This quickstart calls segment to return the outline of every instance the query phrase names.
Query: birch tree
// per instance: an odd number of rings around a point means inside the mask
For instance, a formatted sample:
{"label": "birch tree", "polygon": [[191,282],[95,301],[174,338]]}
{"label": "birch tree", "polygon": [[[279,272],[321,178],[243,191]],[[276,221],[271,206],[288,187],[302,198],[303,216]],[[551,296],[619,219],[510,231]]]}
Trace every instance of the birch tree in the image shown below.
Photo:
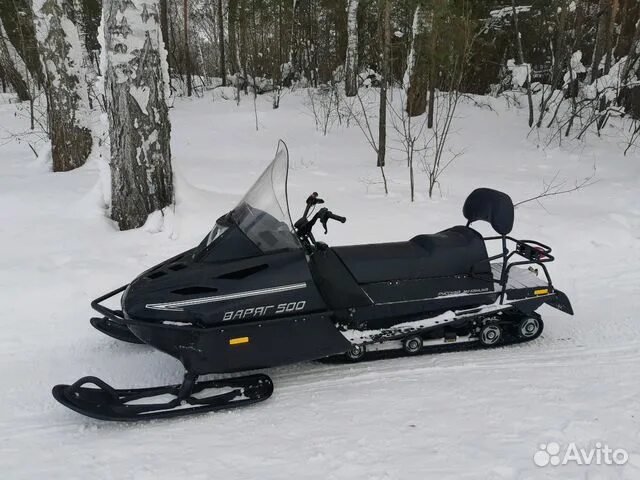
{"label": "birch tree", "polygon": [[345,66],[345,92],[346,96],[351,97],[356,96],[358,89],[358,32],[357,17],[359,0],[348,0],[347,15],[347,35],[348,35]]}
{"label": "birch tree", "polygon": [[403,79],[404,88],[407,93],[406,110],[409,116],[417,116],[421,115],[426,111],[427,101],[427,77],[424,66],[425,62],[425,31],[427,22],[426,19],[426,10],[423,5],[418,4],[414,12],[412,28],[412,38],[411,45],[407,59],[407,67]]}
{"label": "birch tree", "polygon": [[32,99],[27,85],[22,75],[16,66],[15,58],[11,54],[6,39],[6,35],[0,19],[0,70],[3,74],[3,79],[6,79],[11,85],[18,96],[20,101],[26,101]]}
{"label": "birch tree", "polygon": [[36,35],[44,72],[44,81],[48,107],[48,126],[52,149],[53,171],[68,171],[83,165],[91,152],[92,139],[89,121],[87,86],[82,66],[82,55],[77,28],[71,20],[73,16],[73,2],[69,0],[34,0],[34,12],[36,16]]}
{"label": "birch tree", "polygon": [[93,98],[95,94],[93,90],[97,77],[97,73],[87,47],[87,34],[86,27],[84,23],[83,6],[82,0],[73,0],[75,19],[75,24],[77,29],[82,61],[82,68],[85,78],[88,95],[88,104],[91,109],[93,108]]}
{"label": "birch tree", "polygon": [[2,20],[7,40],[12,44],[26,66],[29,72],[29,76],[35,80],[38,85],[42,85],[44,81],[41,62],[39,57],[35,31],[35,21],[32,6],[30,0],[0,0],[0,18]]}
{"label": "birch tree", "polygon": [[168,69],[159,20],[159,0],[103,0],[104,37],[102,46],[106,59],[105,86],[111,148],[111,216],[122,230],[141,227],[150,213],[164,208],[173,202],[173,188],[170,149],[170,126],[166,102]]}

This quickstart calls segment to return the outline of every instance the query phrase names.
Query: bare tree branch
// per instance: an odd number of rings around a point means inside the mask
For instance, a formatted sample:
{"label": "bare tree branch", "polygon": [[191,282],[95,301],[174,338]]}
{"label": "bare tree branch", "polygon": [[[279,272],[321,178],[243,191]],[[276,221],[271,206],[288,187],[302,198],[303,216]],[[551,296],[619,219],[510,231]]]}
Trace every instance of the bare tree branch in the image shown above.
{"label": "bare tree branch", "polygon": [[596,174],[596,167],[594,165],[592,174],[581,181],[576,181],[573,186],[566,188],[567,180],[559,181],[558,182],[559,170],[548,183],[543,181],[543,189],[541,193],[533,197],[521,201],[514,204],[514,208],[523,204],[534,201],[540,203],[539,200],[546,198],[574,192],[592,185],[599,181],[594,179]]}

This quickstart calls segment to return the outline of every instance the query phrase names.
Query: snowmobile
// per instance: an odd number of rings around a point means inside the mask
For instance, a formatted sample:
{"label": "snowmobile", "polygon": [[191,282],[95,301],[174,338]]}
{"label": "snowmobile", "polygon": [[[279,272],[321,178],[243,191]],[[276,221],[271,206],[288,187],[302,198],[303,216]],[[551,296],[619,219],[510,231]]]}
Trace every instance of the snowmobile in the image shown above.
{"label": "snowmobile", "polygon": [[[413,356],[428,346],[472,342],[484,347],[494,347],[510,339],[529,342],[542,334],[543,320],[536,311],[543,303],[573,315],[568,297],[553,286],[546,264],[554,260],[549,247],[534,240],[518,240],[510,236],[514,220],[514,208],[509,195],[483,187],[471,192],[462,209],[468,223],[433,234],[418,235],[404,242],[331,247],[315,238],[314,229],[319,221],[326,234],[329,221],[345,223],[347,219],[321,206],[324,202],[315,192],[307,198],[303,216],[294,223],[290,217],[287,187],[289,163],[286,145],[280,142],[274,159],[236,207],[218,220],[199,245],[154,267],[127,284],[94,300],[91,306],[103,316],[90,320],[98,330],[119,340],[147,344],[178,359],[186,369],[183,384],[139,389],[116,389],[97,377],[84,377],[71,385],[55,385],[53,395],[62,405],[96,419],[128,421],[170,417],[237,407],[266,400],[273,392],[273,381],[264,373],[198,382],[199,376],[256,370],[339,355],[356,362],[375,350],[396,349]],[[477,221],[488,221],[498,235],[484,238],[470,225]],[[120,311],[104,306],[105,301],[120,294]],[[501,253],[490,257],[486,246],[496,241]]]}

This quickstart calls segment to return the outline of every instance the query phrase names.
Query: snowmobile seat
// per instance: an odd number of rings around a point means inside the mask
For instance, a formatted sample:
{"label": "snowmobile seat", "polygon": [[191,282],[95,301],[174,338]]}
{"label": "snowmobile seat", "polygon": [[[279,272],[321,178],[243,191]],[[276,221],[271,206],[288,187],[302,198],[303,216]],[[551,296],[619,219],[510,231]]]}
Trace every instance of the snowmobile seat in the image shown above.
{"label": "snowmobile seat", "polygon": [[489,262],[481,262],[488,259],[484,240],[478,232],[466,226],[457,226],[435,234],[419,235],[406,242],[400,242],[337,247],[333,249],[360,285],[395,280],[421,279],[469,274],[473,265],[476,264],[474,274],[490,273]]}

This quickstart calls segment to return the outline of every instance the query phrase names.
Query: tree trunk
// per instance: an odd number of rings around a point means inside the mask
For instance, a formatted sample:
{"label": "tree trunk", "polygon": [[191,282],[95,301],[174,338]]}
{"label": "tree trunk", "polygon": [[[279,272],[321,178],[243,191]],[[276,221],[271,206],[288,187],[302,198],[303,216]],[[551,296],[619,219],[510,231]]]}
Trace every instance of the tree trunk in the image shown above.
{"label": "tree trunk", "polygon": [[84,17],[83,4],[82,0],[73,0],[73,4],[75,21],[74,22],[77,28],[80,45],[80,49],[82,57],[82,67],[86,82],[89,108],[93,110],[93,102],[92,98],[93,86],[96,80],[97,74],[95,70],[94,65],[87,48],[87,35],[84,23]]}
{"label": "tree trunk", "polygon": [[300,21],[298,17],[300,4],[299,0],[290,0],[292,3],[292,10],[289,46],[289,74],[292,80],[297,76],[296,74],[300,72],[300,64],[299,59],[300,51],[299,38],[301,37],[300,30]]}
{"label": "tree trunk", "polygon": [[[517,8],[516,10],[515,0],[512,0],[512,7],[514,30],[518,55],[518,64],[521,65],[525,64],[520,31],[519,30]],[[527,66],[527,93],[529,109],[529,127],[532,127],[534,123],[534,114],[531,87],[531,77],[530,66]]]}
{"label": "tree trunk", "polygon": [[549,108],[550,101],[556,97],[556,90],[562,87],[566,62],[566,59],[571,59],[571,52],[567,47],[566,40],[568,8],[568,2],[564,1],[559,2],[556,29],[556,37],[552,52],[552,58],[551,81],[549,94],[545,96],[545,89],[542,89],[538,118],[536,125],[537,129],[541,127],[544,118]]}
{"label": "tree trunk", "polygon": [[3,23],[7,37],[28,69],[30,76],[35,80],[38,85],[44,85],[44,76],[42,66],[39,55],[36,37],[33,11],[30,0],[0,0],[0,18]]}
{"label": "tree trunk", "polygon": [[[436,99],[435,76],[434,74],[429,74],[429,88],[428,103],[427,126],[428,129],[432,129],[434,125],[434,119]],[[433,67],[430,68],[433,70]]]}
{"label": "tree trunk", "polygon": [[605,43],[605,60],[604,73],[605,75],[609,73],[612,64],[613,42],[613,37],[615,25],[615,21],[618,10],[619,4],[619,0],[612,0],[609,9],[608,22]]}
{"label": "tree trunk", "polygon": [[567,51],[566,39],[568,8],[567,2],[563,2],[559,8],[557,19],[557,25],[556,40],[553,55],[553,63],[551,83],[552,89],[552,93],[557,87],[562,85],[563,75],[565,64],[565,59],[570,57],[572,52]]}
{"label": "tree trunk", "polygon": [[436,9],[441,7],[441,3],[438,3],[432,7],[432,11],[430,13],[430,30],[429,55],[430,57],[428,73],[428,82],[429,90],[428,103],[427,126],[428,129],[432,129],[434,125],[434,119],[436,99],[436,75],[437,71],[436,58],[437,38],[436,23]]}
{"label": "tree trunk", "polygon": [[592,82],[599,77],[600,64],[605,53],[605,46],[609,23],[609,15],[611,10],[610,5],[611,0],[600,0],[598,15],[599,20],[598,22],[596,39],[593,52],[591,69],[589,74],[588,83]]}
{"label": "tree trunk", "polygon": [[406,106],[406,110],[410,117],[422,115],[426,111],[427,99],[426,91],[427,89],[427,76],[425,71],[424,50],[425,37],[424,34],[426,20],[425,17],[426,13],[425,9],[422,5],[418,5],[414,12],[412,28],[412,37],[410,50],[407,59],[407,67],[404,76],[403,85],[407,95]]}
{"label": "tree trunk", "polygon": [[49,134],[52,146],[53,170],[57,172],[70,170],[82,166],[91,152],[92,138],[89,126],[89,114],[87,88],[84,72],[81,66],[82,54],[79,50],[80,41],[77,30],[69,17],[73,11],[72,2],[67,0],[36,0],[33,5],[36,16],[36,34],[45,75],[45,88],[48,105]]}
{"label": "tree trunk", "polygon": [[106,53],[107,62],[105,76],[105,86],[111,145],[112,217],[122,230],[141,227],[152,212],[163,209],[173,202],[173,190],[170,145],[170,125],[166,102],[168,74],[165,50],[158,18],[154,13],[158,11],[158,0],[129,0],[125,3],[119,0],[103,0],[104,42],[102,47]]}
{"label": "tree trunk", "polygon": [[345,69],[345,90],[346,96],[351,97],[357,95],[358,91],[358,30],[357,17],[359,0],[348,0],[347,27],[348,39],[346,52]]}
{"label": "tree trunk", "polygon": [[629,52],[632,44],[636,29],[636,25],[640,12],[640,3],[635,0],[626,0],[620,8],[620,20],[621,18],[620,34],[614,50],[615,58],[620,59]]}
{"label": "tree trunk", "polygon": [[382,78],[380,88],[379,123],[379,133],[378,150],[377,167],[385,167],[386,147],[386,122],[387,100],[387,89],[390,71],[391,24],[390,19],[390,0],[380,0],[382,4],[381,19],[382,43]]}
{"label": "tree trunk", "polygon": [[[618,7],[618,0],[611,0],[611,1],[608,7],[606,32],[604,42],[604,56],[605,60],[603,72],[603,75],[607,75],[610,70],[612,62],[613,38],[615,23]],[[599,108],[600,116],[597,122],[598,131],[600,131],[604,126],[608,118],[608,114],[602,114],[610,103],[606,95],[601,95],[600,99]]]}
{"label": "tree trunk", "polygon": [[168,52],[170,41],[169,32],[168,5],[167,0],[159,0],[160,14],[160,21],[162,38],[166,49]]}
{"label": "tree trunk", "polygon": [[640,20],[637,20],[635,27],[635,31],[631,40],[629,43],[626,62],[625,61],[623,72],[621,78],[621,82],[624,87],[629,80],[629,76],[635,64],[640,56]]}
{"label": "tree trunk", "polygon": [[247,73],[248,71],[247,65],[248,53],[247,31],[248,17],[246,5],[246,0],[239,0],[239,30],[238,53],[239,57],[238,62],[242,78],[242,82],[245,93],[247,93],[248,83]]}
{"label": "tree trunk", "polygon": [[222,86],[226,86],[226,68],[225,49],[224,22],[223,7],[222,0],[218,0],[217,5],[217,13],[218,35],[219,48],[220,62],[220,74],[222,81]]}
{"label": "tree trunk", "polygon": [[2,72],[3,91],[5,91],[5,80],[9,82],[17,94],[20,101],[29,101],[31,98],[27,84],[16,67],[5,40],[5,33],[0,18],[0,72]]}
{"label": "tree trunk", "polygon": [[189,42],[189,21],[188,23],[189,7],[188,0],[184,0],[183,5],[183,21],[185,57],[185,67],[187,90],[187,96],[190,97],[192,96],[192,78],[191,69],[192,69],[190,53]]}
{"label": "tree trunk", "polygon": [[233,75],[237,74],[240,70],[238,59],[239,57],[238,51],[237,32],[238,0],[229,0],[228,5],[228,27],[229,57],[232,73]]}

